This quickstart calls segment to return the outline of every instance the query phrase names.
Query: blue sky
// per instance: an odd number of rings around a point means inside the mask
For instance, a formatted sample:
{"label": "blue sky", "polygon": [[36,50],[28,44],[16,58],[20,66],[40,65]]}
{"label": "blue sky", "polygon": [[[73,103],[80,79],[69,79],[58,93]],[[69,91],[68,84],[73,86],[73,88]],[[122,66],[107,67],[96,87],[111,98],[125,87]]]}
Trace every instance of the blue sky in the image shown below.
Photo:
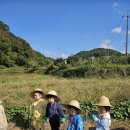
{"label": "blue sky", "polygon": [[47,56],[55,58],[60,57],[66,58],[69,55],[74,54],[80,51],[86,50],[90,50],[94,48],[105,47],[103,48],[108,48],[108,44],[110,44],[109,47],[120,51],[124,53],[125,47],[125,42],[126,18],[121,19],[124,14],[125,16],[127,9],[130,15],[130,0],[0,0],[0,19],[4,22],[10,27],[10,31],[16,35],[26,40],[31,45],[33,49],[38,51]]}

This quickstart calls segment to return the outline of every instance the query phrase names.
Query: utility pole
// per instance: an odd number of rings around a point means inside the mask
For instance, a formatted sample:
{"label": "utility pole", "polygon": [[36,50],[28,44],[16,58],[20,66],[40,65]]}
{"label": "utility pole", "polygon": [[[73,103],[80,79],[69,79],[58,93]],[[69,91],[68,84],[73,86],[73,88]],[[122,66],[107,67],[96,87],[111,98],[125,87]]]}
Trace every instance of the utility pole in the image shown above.
{"label": "utility pole", "polygon": [[107,55],[109,59],[109,49],[110,43],[105,44],[108,46],[107,49]]}
{"label": "utility pole", "polygon": [[128,53],[128,18],[130,18],[129,14],[128,16],[128,11],[125,17],[126,17],[126,50],[125,48],[126,52],[125,53],[127,59]]}

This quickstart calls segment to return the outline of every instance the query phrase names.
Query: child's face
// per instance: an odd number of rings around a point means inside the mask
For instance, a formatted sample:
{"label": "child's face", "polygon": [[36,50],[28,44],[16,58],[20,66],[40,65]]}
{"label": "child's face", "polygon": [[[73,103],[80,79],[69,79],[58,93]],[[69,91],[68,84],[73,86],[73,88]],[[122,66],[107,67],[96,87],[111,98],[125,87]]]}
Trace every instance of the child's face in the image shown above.
{"label": "child's face", "polygon": [[102,114],[106,113],[107,112],[105,108],[106,107],[100,106],[97,108],[99,109],[99,113]]}
{"label": "child's face", "polygon": [[34,100],[38,101],[39,100],[42,98],[42,94],[38,93],[34,93]]}
{"label": "child's face", "polygon": [[73,108],[69,108],[69,115],[75,116],[76,114],[77,116],[77,111],[72,107]]}
{"label": "child's face", "polygon": [[51,96],[48,96],[48,102],[52,104],[53,103],[55,102],[55,97]]}

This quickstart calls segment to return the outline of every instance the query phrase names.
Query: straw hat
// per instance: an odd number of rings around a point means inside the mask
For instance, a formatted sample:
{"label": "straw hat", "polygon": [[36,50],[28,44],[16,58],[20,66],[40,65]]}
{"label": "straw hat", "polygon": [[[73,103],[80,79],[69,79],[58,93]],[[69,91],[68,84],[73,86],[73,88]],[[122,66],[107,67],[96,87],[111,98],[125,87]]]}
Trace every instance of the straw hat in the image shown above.
{"label": "straw hat", "polygon": [[34,90],[30,92],[30,95],[33,99],[34,97],[34,93],[36,93],[37,92],[42,94],[44,99],[46,94],[46,93],[41,90],[43,89],[36,88],[38,89],[34,89]]}
{"label": "straw hat", "polygon": [[80,103],[79,102],[75,100],[71,100],[68,104],[64,104],[64,107],[68,109],[69,106],[75,107],[76,108],[80,110],[81,110],[80,105]]}
{"label": "straw hat", "polygon": [[102,96],[98,99],[97,104],[94,105],[101,106],[107,106],[111,107],[112,105],[110,103],[109,98],[106,97],[106,96]]}
{"label": "straw hat", "polygon": [[46,95],[46,99],[48,95],[49,97],[49,95],[57,97],[57,100],[60,101],[60,98],[58,96],[56,91],[52,90],[50,90]]}

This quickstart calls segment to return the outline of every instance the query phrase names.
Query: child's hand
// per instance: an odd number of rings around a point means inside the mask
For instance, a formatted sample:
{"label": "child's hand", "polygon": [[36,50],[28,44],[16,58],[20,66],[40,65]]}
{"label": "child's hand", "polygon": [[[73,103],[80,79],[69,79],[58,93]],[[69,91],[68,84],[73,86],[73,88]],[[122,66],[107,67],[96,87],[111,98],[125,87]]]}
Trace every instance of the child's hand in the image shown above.
{"label": "child's hand", "polygon": [[98,117],[94,114],[91,114],[90,117],[90,119],[94,120]]}
{"label": "child's hand", "polygon": [[45,123],[47,121],[47,117],[44,115],[43,115],[42,119]]}
{"label": "child's hand", "polygon": [[61,118],[60,121],[61,124],[65,123],[65,118]]}

